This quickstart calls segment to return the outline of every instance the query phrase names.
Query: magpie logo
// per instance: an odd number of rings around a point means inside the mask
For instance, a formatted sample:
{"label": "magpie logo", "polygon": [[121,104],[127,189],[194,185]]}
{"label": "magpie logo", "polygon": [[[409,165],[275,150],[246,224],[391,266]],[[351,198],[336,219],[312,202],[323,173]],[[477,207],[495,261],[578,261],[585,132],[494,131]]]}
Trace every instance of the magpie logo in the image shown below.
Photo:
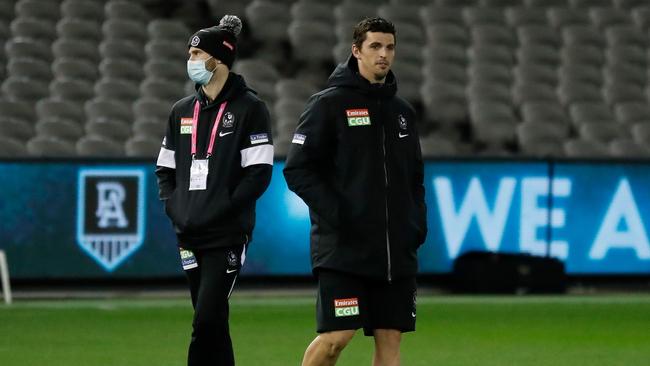
{"label": "magpie logo", "polygon": [[77,243],[80,248],[107,272],[111,272],[138,250],[142,244],[144,237],[144,172],[140,170],[85,169],[79,171],[77,209]]}
{"label": "magpie logo", "polygon": [[195,47],[199,45],[200,42],[200,38],[198,36],[194,36],[191,41],[191,43],[190,41],[191,46]]}

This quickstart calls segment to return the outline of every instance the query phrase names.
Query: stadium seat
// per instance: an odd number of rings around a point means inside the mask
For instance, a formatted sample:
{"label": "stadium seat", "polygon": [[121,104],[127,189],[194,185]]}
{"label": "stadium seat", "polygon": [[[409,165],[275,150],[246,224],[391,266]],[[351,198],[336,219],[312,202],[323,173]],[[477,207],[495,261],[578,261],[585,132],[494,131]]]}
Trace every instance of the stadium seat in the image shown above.
{"label": "stadium seat", "polygon": [[474,83],[470,82],[467,87],[467,94],[468,102],[473,103],[497,103],[508,104],[512,103],[512,96],[509,85],[497,82],[492,82]]}
{"label": "stadium seat", "polygon": [[557,91],[559,99],[563,105],[567,106],[573,103],[582,102],[588,102],[605,103],[600,89],[592,84],[584,83],[574,83],[570,82],[561,84],[560,84]]}
{"label": "stadium seat", "polygon": [[146,27],[143,23],[131,20],[125,20],[116,18],[114,19],[109,19],[104,22],[102,26],[102,31],[105,40],[109,41],[114,40],[121,41],[123,40],[139,44],[140,45],[145,43],[148,39],[148,35]]}
{"label": "stadium seat", "polygon": [[76,18],[63,18],[56,24],[56,30],[59,38],[84,40],[89,42],[98,43],[103,37],[100,24],[95,21],[87,20]]}
{"label": "stadium seat", "polygon": [[377,12],[378,16],[391,20],[391,22],[400,23],[421,24],[418,22],[414,22],[418,17],[420,10],[420,6],[408,5],[398,5],[386,4],[378,7],[378,11]]}
{"label": "stadium seat", "polygon": [[0,136],[0,157],[23,157],[27,155],[27,150],[24,142],[8,137]]}
{"label": "stadium seat", "polygon": [[516,82],[525,83],[542,83],[556,86],[558,83],[558,76],[556,68],[552,65],[538,64],[519,64],[513,68],[513,74]]}
{"label": "stadium seat", "polygon": [[650,122],[640,122],[633,124],[630,131],[634,141],[641,145],[646,146],[650,146]]}
{"label": "stadium seat", "polygon": [[291,124],[295,127],[296,126],[300,116],[303,112],[305,108],[305,102],[301,100],[293,99],[283,99],[277,100],[273,107],[275,118],[279,121],[293,121],[293,123],[289,122]]}
{"label": "stadium seat", "polygon": [[98,51],[96,44],[89,41],[80,40],[64,38],[58,38],[52,45],[52,53],[57,59],[62,58],[70,58],[75,59],[77,58],[84,59],[96,64],[100,61],[100,54]]}
{"label": "stadium seat", "polygon": [[159,138],[159,145],[165,135],[165,133],[167,126],[166,120],[164,121],[148,118],[142,118],[140,119],[136,119],[132,127],[135,136],[147,136],[153,138]]}
{"label": "stadium seat", "polygon": [[550,25],[559,29],[568,26],[589,26],[591,22],[589,15],[584,9],[561,7],[552,7],[548,9],[547,14]]}
{"label": "stadium seat", "polygon": [[304,1],[298,0],[291,5],[290,10],[293,20],[304,21],[308,21],[323,22],[331,24],[334,20],[333,10],[329,4],[309,1]]}
{"label": "stadium seat", "polygon": [[606,102],[611,106],[612,106],[618,103],[631,102],[646,102],[646,98],[645,96],[644,89],[640,87],[633,84],[611,84],[605,86],[603,90],[604,97]]}
{"label": "stadium seat", "polygon": [[632,23],[631,17],[625,10],[613,8],[606,6],[601,7],[591,7],[589,10],[589,14],[592,20],[592,23],[596,25],[598,28],[603,29],[616,25],[628,25]]}
{"label": "stadium seat", "polygon": [[151,137],[143,136],[135,136],[128,139],[125,143],[124,147],[126,156],[135,157],[142,157],[155,158],[158,154],[160,150],[161,143],[159,139]]}
{"label": "stadium seat", "polygon": [[519,5],[520,4],[520,0],[479,0],[479,5],[486,7],[498,7],[502,8]]}
{"label": "stadium seat", "polygon": [[307,99],[318,91],[316,87],[311,84],[298,79],[280,79],[275,85],[275,91],[278,96],[283,99],[291,99],[303,101],[307,101]]}
{"label": "stadium seat", "polygon": [[570,122],[561,105],[556,101],[532,101],[523,103],[520,108],[520,111],[524,122],[528,123],[552,125],[557,130],[564,135],[568,134],[570,127]]}
{"label": "stadium seat", "polygon": [[368,17],[376,16],[377,12],[377,8],[374,4],[368,3],[353,3],[343,2],[335,7],[333,14],[337,24],[343,25],[350,30],[345,39],[346,41],[350,38],[352,26],[357,23],[363,18]]}
{"label": "stadium seat", "polygon": [[259,93],[260,96],[267,102],[272,103],[276,99],[275,90],[275,84],[280,78],[278,71],[271,65],[262,61],[253,59],[237,61],[233,67],[233,71],[244,76],[248,84]]}
{"label": "stadium seat", "polygon": [[[158,78],[181,83],[187,81],[187,73],[185,65],[179,62],[172,62],[165,60],[149,60],[144,66],[144,75],[149,78]],[[140,75],[139,79],[142,79],[142,70],[137,64],[133,63],[131,67],[132,67],[133,72],[139,71]]]}
{"label": "stadium seat", "polygon": [[49,64],[43,60],[32,58],[19,57],[19,58],[10,58],[6,66],[8,75],[15,77],[26,78],[32,78],[44,82],[48,82],[52,77],[52,71]]}
{"label": "stadium seat", "polygon": [[423,157],[426,158],[431,158],[449,156],[453,156],[457,154],[456,144],[453,142],[438,136],[434,135],[423,137],[420,138],[420,145]]}
{"label": "stadium seat", "polygon": [[76,102],[84,102],[94,96],[93,88],[93,83],[79,79],[59,79],[55,78],[50,84],[49,89],[52,97],[58,99]]}
{"label": "stadium seat", "polygon": [[56,37],[56,31],[54,23],[33,18],[27,18],[17,17],[10,24],[10,29],[14,38],[27,38],[40,41],[47,43],[51,43]]}
{"label": "stadium seat", "polygon": [[617,65],[632,64],[629,66],[637,66],[643,68],[647,67],[646,48],[634,46],[614,46],[606,48],[605,52],[607,63],[611,65]]}
{"label": "stadium seat", "polygon": [[585,65],[566,64],[558,68],[559,81],[561,85],[573,84],[577,83],[582,84],[590,84],[597,88],[603,84],[603,76],[599,66]]}
{"label": "stadium seat", "polygon": [[462,26],[449,23],[441,23],[427,26],[426,31],[428,42],[431,44],[436,44],[449,43],[461,45],[467,45],[469,42],[469,36],[467,30]]}
{"label": "stadium seat", "polygon": [[15,15],[19,17],[28,18],[32,18],[44,21],[55,22],[60,16],[60,9],[57,2],[52,2],[36,0],[17,0],[15,7]]}
{"label": "stadium seat", "polygon": [[463,9],[463,17],[465,24],[470,26],[481,25],[505,25],[505,17],[502,9],[498,8],[488,7],[484,8],[478,7],[471,7]]}
{"label": "stadium seat", "polygon": [[[143,62],[145,58],[149,53],[149,48],[152,42],[147,43],[145,47],[145,52],[142,52],[142,48],[140,45],[129,40],[108,39],[101,42],[99,46],[99,51],[103,59],[110,58],[119,59],[123,58],[132,60],[136,62]],[[167,48],[171,49],[174,45],[167,43]],[[185,46],[182,50],[186,52]]]}
{"label": "stadium seat", "polygon": [[434,62],[430,62],[425,64],[423,72],[424,77],[429,79],[431,82],[436,83],[443,82],[464,84],[467,80],[467,75],[466,68],[463,66],[448,62],[436,61]]}
{"label": "stadium seat", "polygon": [[607,7],[612,5],[612,0],[569,0],[572,7],[579,8],[601,7]]}
{"label": "stadium seat", "polygon": [[49,118],[61,119],[74,121],[78,123],[82,123],[85,117],[83,109],[77,104],[72,102],[50,98],[40,99],[36,104],[36,114],[39,120],[43,120]]}
{"label": "stadium seat", "polygon": [[148,35],[151,40],[162,40],[174,42],[187,42],[187,41],[192,33],[185,24],[178,20],[164,19],[154,19],[148,23],[147,28]]}
{"label": "stadium seat", "polygon": [[102,2],[90,0],[64,0],[61,4],[61,14],[66,18],[74,18],[95,21],[101,23],[104,19],[105,16],[104,11],[104,6]]}
{"label": "stadium seat", "polygon": [[647,148],[646,145],[641,145],[628,138],[623,138],[619,139],[616,139],[610,142],[608,146],[609,150],[611,156],[625,158],[646,158],[650,157],[650,149]]}
{"label": "stadium seat", "polygon": [[473,43],[476,45],[491,47],[496,45],[509,47],[511,48],[516,46],[517,41],[511,29],[505,26],[491,25],[478,25],[470,28]]}
{"label": "stadium seat", "polygon": [[[455,44],[447,44],[445,43],[439,44],[430,43],[426,46],[422,48],[423,60],[425,63],[446,62],[459,65],[465,65],[468,61],[468,53],[464,46]],[[493,47],[486,47],[491,50]]]}
{"label": "stadium seat", "polygon": [[557,48],[560,44],[560,38],[552,27],[543,25],[525,25],[517,27],[517,34],[520,44],[530,46],[537,45],[553,47]]}
{"label": "stadium seat", "polygon": [[[179,62],[184,66],[189,56],[188,51],[187,42],[158,40],[151,40],[145,46],[145,50],[146,58],[150,60],[166,60],[170,62]],[[139,61],[143,59],[141,57],[134,60]]]}
{"label": "stadium seat", "polygon": [[335,35],[330,24],[318,22],[298,21],[294,21],[289,25],[288,32],[289,38],[293,48],[293,56],[298,60],[316,63],[320,63],[332,60],[332,49],[336,43],[336,39]]}
{"label": "stadium seat", "polygon": [[579,126],[578,130],[579,136],[583,139],[602,143],[606,145],[615,140],[621,138],[627,138],[626,134],[627,130],[624,126],[614,123],[606,123],[597,122],[593,123],[584,123]]}
{"label": "stadium seat", "polygon": [[515,127],[518,122],[510,105],[499,103],[470,103],[470,120],[473,127],[474,136],[476,141],[493,145],[500,145],[515,141]]}
{"label": "stadium seat", "polygon": [[71,79],[82,79],[93,83],[98,78],[99,74],[96,64],[92,63],[92,62],[82,58],[57,58],[52,65],[52,70],[54,77],[62,79],[68,78]]}
{"label": "stadium seat", "polygon": [[569,105],[569,111],[572,121],[575,126],[591,123],[598,123],[616,125],[615,118],[608,105],[602,103],[592,102],[577,102]]}
{"label": "stadium seat", "polygon": [[467,49],[467,55],[471,63],[491,63],[501,65],[509,65],[511,68],[514,63],[514,54],[511,48],[506,46],[492,45],[477,45]]}
{"label": "stadium seat", "polygon": [[590,158],[605,157],[609,155],[609,150],[607,146],[601,143],[595,141],[579,139],[572,139],[565,142],[564,145],[564,152],[567,157],[580,158]]}
{"label": "stadium seat", "polygon": [[[101,73],[102,77],[116,79],[124,79],[130,81],[139,82],[144,78],[145,72],[155,68],[148,63],[144,65],[145,71],[143,71],[142,65],[128,59],[120,59],[104,58],[99,65],[99,72]],[[159,61],[162,63],[169,64],[164,61]],[[185,69],[183,69],[185,77]]]}
{"label": "stadium seat", "polygon": [[0,136],[16,139],[16,140],[25,141],[31,137],[35,134],[34,128],[31,122],[28,122],[24,120],[15,118],[0,116]]}
{"label": "stadium seat", "polygon": [[525,122],[518,125],[516,129],[517,138],[520,149],[524,155],[539,157],[547,157],[551,156],[555,157],[563,155],[562,144],[568,135],[565,131],[558,129],[552,124],[537,122]]}
{"label": "stadium seat", "polygon": [[605,38],[609,46],[627,46],[648,47],[648,35],[632,25],[623,25],[621,26],[614,26],[608,27],[605,31]]}
{"label": "stadium seat", "polygon": [[132,114],[137,119],[154,119],[158,121],[166,123],[170,113],[172,105],[168,102],[148,96],[143,96],[135,101],[132,106]]}
{"label": "stadium seat", "polygon": [[647,5],[647,1],[643,0],[613,0],[616,7],[618,8],[627,9],[631,9],[640,7],[645,6]]}
{"label": "stadium seat", "polygon": [[37,136],[28,141],[27,148],[29,155],[35,156],[54,157],[69,157],[77,155],[76,154],[73,144],[68,141],[51,136]]}
{"label": "stadium seat", "polygon": [[0,112],[1,110],[4,117],[10,117],[19,119],[24,120],[29,122],[34,120],[35,116],[35,112],[31,103],[23,102],[24,101],[7,100],[5,97],[0,100]]}
{"label": "stadium seat", "polygon": [[514,28],[522,26],[531,25],[547,25],[547,19],[545,14],[543,10],[533,7],[526,7],[516,6],[514,7],[510,7],[505,10],[505,14],[507,22],[510,26]]}
{"label": "stadium seat", "polygon": [[419,14],[423,24],[425,27],[437,24],[454,24],[459,26],[463,24],[462,8],[430,5],[425,7],[420,8]]}
{"label": "stadium seat", "polygon": [[123,19],[141,22],[146,22],[149,20],[150,16],[146,10],[141,5],[137,3],[121,0],[109,0],[105,6],[105,14],[108,19]]}
{"label": "stadium seat", "polygon": [[101,98],[109,99],[127,102],[128,101],[133,101],[139,97],[139,92],[138,85],[135,81],[131,81],[122,79],[115,79],[104,77],[97,81],[94,86],[95,95]]}
{"label": "stadium seat", "polygon": [[87,136],[101,137],[111,142],[122,143],[132,136],[131,124],[123,121],[107,118],[100,118],[98,119],[90,120],[84,125]]}
{"label": "stadium seat", "polygon": [[[140,95],[144,97],[150,97],[173,103],[185,96],[184,88],[182,83],[164,79],[156,78],[145,78],[139,86]],[[136,100],[138,95],[136,93],[136,97],[130,100]]]}
{"label": "stadium seat", "polygon": [[524,4],[529,7],[537,8],[538,7],[546,8],[547,7],[568,7],[569,5],[569,0],[524,0]]}
{"label": "stadium seat", "polygon": [[432,81],[428,81],[423,84],[420,91],[422,100],[425,106],[426,115],[428,120],[443,124],[452,124],[467,123],[468,111],[464,86],[457,84]]}
{"label": "stadium seat", "polygon": [[417,102],[420,98],[419,89],[422,81],[421,70],[421,66],[415,63],[403,62],[398,62],[393,65],[392,69],[398,81],[400,86],[398,89],[397,94],[407,100],[413,103]]}
{"label": "stadium seat", "polygon": [[101,136],[86,135],[77,141],[76,146],[76,150],[78,155],[89,157],[120,157],[124,155],[124,149],[123,144],[114,141]]}
{"label": "stadium seat", "polygon": [[5,0],[7,1],[0,1],[0,23],[5,22],[8,24],[15,16],[15,4],[14,2],[10,0]]}
{"label": "stadium seat", "polygon": [[47,81],[27,77],[9,76],[2,84],[1,90],[7,98],[11,100],[29,102],[35,102],[42,98],[46,97],[48,94],[48,87]]}
{"label": "stadium seat", "polygon": [[257,40],[274,42],[286,40],[288,39],[287,29],[291,20],[291,15],[289,7],[285,4],[278,3],[267,0],[254,0],[247,6],[245,11],[248,22],[251,26],[250,29],[253,36]]}
{"label": "stadium seat", "polygon": [[650,105],[645,102],[641,103],[637,102],[625,102],[616,104],[614,111],[616,118],[617,122],[630,126],[631,126],[637,123],[645,123],[650,122]]}
{"label": "stadium seat", "polygon": [[512,89],[512,97],[515,104],[520,105],[527,102],[544,101],[554,102],[558,100],[553,86],[543,83],[515,83]]}
{"label": "stadium seat", "polygon": [[606,85],[617,84],[635,84],[642,87],[645,87],[648,77],[647,72],[645,67],[639,67],[638,65],[628,64],[624,64],[620,65],[607,65],[604,69],[604,73],[603,73]]}
{"label": "stadium seat", "polygon": [[131,100],[125,101],[121,101],[118,99],[112,99],[99,96],[84,103],[84,110],[88,120],[98,120],[105,119],[116,120],[130,123],[133,119],[131,104]]}
{"label": "stadium seat", "polygon": [[553,46],[537,44],[522,45],[516,52],[516,56],[519,63],[523,65],[558,65],[560,58],[559,53],[557,48]]}
{"label": "stadium seat", "polygon": [[46,117],[43,119],[39,119],[35,126],[35,129],[38,136],[49,138],[55,138],[58,140],[64,140],[70,142],[74,142],[84,135],[84,128],[81,124],[71,120],[52,117]]}
{"label": "stadium seat", "polygon": [[604,47],[605,41],[603,35],[595,28],[591,26],[575,25],[567,26],[562,29],[562,36],[565,47],[580,46],[594,46],[600,48]]}
{"label": "stadium seat", "polygon": [[600,68],[604,64],[605,60],[602,49],[592,46],[573,46],[569,47],[563,47],[560,51],[560,58],[563,64],[576,66],[587,65]]}
{"label": "stadium seat", "polygon": [[511,83],[513,78],[511,72],[511,68],[505,65],[494,64],[490,63],[471,63],[468,67],[467,71],[470,82],[492,82],[507,85]]}
{"label": "stadium seat", "polygon": [[640,7],[633,8],[631,12],[633,21],[636,26],[644,32],[647,32],[650,27],[650,6],[644,6]]}

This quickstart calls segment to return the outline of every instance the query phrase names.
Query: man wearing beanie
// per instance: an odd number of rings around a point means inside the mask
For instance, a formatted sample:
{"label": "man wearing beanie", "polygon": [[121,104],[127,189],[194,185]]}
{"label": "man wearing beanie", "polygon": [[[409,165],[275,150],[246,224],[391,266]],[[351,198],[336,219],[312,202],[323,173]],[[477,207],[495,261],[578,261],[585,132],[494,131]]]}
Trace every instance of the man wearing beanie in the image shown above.
{"label": "man wearing beanie", "polygon": [[422,161],[414,108],[397,94],[397,79],[391,70],[396,50],[396,32],[393,23],[381,18],[368,18],[357,24],[353,32],[352,55],[337,67],[329,78],[327,88],[311,97],[299,121],[286,162],[284,172],[289,188],[300,196],[310,208],[312,269],[318,280],[317,315],[317,336],[305,351],[302,366],[335,365],[340,353],[361,327],[366,336],[374,336],[375,351],[373,359],[373,366],[399,366],[401,333],[415,331],[416,303],[417,248],[424,242],[427,233]]}
{"label": "man wearing beanie", "polygon": [[189,56],[187,68],[189,78],[196,83],[196,93],[175,102],[169,117],[167,130],[157,162],[156,174],[158,178],[159,195],[177,234],[180,261],[188,279],[194,311],[193,328],[188,355],[188,366],[235,365],[228,320],[229,308],[228,300],[244,261],[255,223],[255,204],[270,182],[273,160],[273,148],[269,114],[266,106],[246,84],[242,77],[230,71],[237,53],[237,36],[241,29],[241,20],[235,16],[226,15],[217,26],[200,30],[190,37],[188,42]]}

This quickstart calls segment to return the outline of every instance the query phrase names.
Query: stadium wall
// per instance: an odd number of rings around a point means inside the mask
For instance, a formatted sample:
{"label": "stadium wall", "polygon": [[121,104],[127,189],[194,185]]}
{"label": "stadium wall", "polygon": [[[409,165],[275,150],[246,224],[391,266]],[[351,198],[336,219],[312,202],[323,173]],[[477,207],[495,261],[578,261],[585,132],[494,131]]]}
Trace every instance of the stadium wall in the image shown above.
{"label": "stadium wall", "polygon": [[[450,160],[427,160],[425,168],[425,180],[429,233],[426,243],[420,249],[420,273],[425,274],[448,274],[455,258],[466,251],[475,250],[555,256],[563,260],[569,275],[650,275],[650,242],[648,238],[650,217],[650,161],[503,160],[454,159]],[[158,198],[153,162],[149,160],[30,160],[0,160],[0,249],[7,251],[12,279],[151,279],[182,276],[172,227]],[[257,224],[243,274],[269,276],[303,276],[310,274],[308,209],[301,200],[288,190],[282,174],[283,161],[276,161],[271,186],[257,204]]]}

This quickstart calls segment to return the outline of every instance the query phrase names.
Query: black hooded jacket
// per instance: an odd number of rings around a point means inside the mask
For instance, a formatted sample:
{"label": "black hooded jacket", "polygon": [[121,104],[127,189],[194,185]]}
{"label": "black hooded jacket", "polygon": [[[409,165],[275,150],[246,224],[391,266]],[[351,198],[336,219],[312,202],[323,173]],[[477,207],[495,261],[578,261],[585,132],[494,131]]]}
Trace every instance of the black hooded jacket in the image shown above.
{"label": "black hooded jacket", "polygon": [[[156,173],[158,180],[160,198],[165,204],[165,210],[176,230],[179,246],[188,249],[228,246],[243,243],[249,240],[255,223],[255,203],[265,190],[270,182],[272,172],[273,152],[269,113],[265,105],[246,85],[242,77],[231,72],[222,90],[215,100],[210,103],[199,86],[195,95],[186,97],[175,103],[170,114],[166,135],[158,158]],[[192,163],[191,148],[192,121],[194,106],[197,99],[200,103],[197,138],[197,159],[205,159],[213,124],[223,101],[227,102],[216,134],[212,156],[208,159],[209,171],[206,190],[189,190],[190,167]]]}
{"label": "black hooded jacket", "polygon": [[364,276],[388,279],[415,275],[417,271],[417,248],[424,242],[427,232],[423,180],[423,167],[414,110],[406,101],[396,95],[397,88],[394,74],[390,71],[384,84],[372,84],[358,74],[357,60],[351,57],[347,63],[340,64],[328,79],[328,88],[311,97],[297,127],[283,173],[290,189],[303,199],[310,208],[311,227],[311,253],[313,269],[325,268]]}

